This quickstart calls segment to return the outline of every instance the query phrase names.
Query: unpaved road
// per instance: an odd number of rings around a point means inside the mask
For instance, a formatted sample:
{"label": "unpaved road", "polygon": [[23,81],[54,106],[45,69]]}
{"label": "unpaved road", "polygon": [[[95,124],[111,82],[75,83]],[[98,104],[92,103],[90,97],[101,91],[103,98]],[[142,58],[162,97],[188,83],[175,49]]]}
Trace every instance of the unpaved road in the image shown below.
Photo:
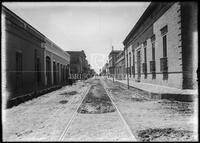
{"label": "unpaved road", "polygon": [[[112,103],[101,83],[99,79],[92,79],[85,81],[80,81],[72,86],[66,86],[58,90],[44,95],[13,107],[12,108],[3,110],[3,141],[134,141],[134,139],[128,130]],[[90,93],[85,94],[87,90]]]}
{"label": "unpaved road", "polygon": [[[197,112],[193,102],[181,102],[165,100],[152,100],[147,98],[144,93],[136,90],[129,90],[119,84],[106,79],[100,78],[96,79],[95,78],[85,81],[80,81],[71,86],[66,86],[56,91],[44,95],[21,104],[12,108],[3,110],[3,141],[133,141],[137,140],[138,141],[197,141]],[[60,139],[62,135],[62,140]]]}
{"label": "unpaved road", "polygon": [[197,141],[197,135],[198,137],[197,129],[198,125],[197,121],[197,107],[197,103],[193,102],[183,102],[164,100],[156,100],[148,99],[143,92],[134,89],[130,90],[118,83],[114,83],[108,79],[101,79],[105,87],[106,87],[124,118],[127,122],[137,140],[140,141]]}
{"label": "unpaved road", "polygon": [[71,86],[66,86],[60,89],[31,100],[8,109],[3,110],[3,117],[2,115],[3,123],[3,141],[58,141],[66,125],[77,108],[78,103],[80,102],[84,95],[84,94],[90,85],[87,83],[82,82],[78,82]]}
{"label": "unpaved road", "polygon": [[119,114],[113,105],[113,104],[102,85],[100,80],[99,79],[95,79],[90,83],[92,86],[89,92],[86,96],[77,112],[78,112],[78,114],[70,125],[63,139],[63,141],[134,141],[134,138],[132,138],[132,134],[128,131],[124,123]]}

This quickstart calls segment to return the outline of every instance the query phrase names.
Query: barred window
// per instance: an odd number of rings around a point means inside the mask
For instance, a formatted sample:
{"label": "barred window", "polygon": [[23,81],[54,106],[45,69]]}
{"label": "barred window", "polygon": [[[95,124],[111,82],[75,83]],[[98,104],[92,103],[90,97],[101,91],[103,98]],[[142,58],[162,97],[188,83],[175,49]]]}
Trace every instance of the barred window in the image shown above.
{"label": "barred window", "polygon": [[143,43],[144,47],[144,57],[143,70],[145,80],[147,77],[147,52],[146,51],[147,47],[146,49],[147,45],[147,41],[146,41]]}
{"label": "barred window", "polygon": [[155,61],[150,61],[150,72],[155,72],[156,71],[155,66]]}
{"label": "barred window", "polygon": [[152,74],[152,79],[155,79],[156,77],[156,65],[154,60],[153,60],[151,61],[150,62],[150,71]]}
{"label": "barred window", "polygon": [[163,72],[163,80],[167,80],[168,78],[168,72]]}
{"label": "barred window", "polygon": [[142,66],[143,64],[143,70],[145,80],[147,77],[147,63],[143,63]]}
{"label": "barred window", "polygon": [[167,67],[168,63],[167,58],[165,57],[161,58],[160,59],[160,68],[162,69],[160,69],[163,73],[163,80],[169,79],[168,78],[168,65]]}
{"label": "barred window", "polygon": [[160,68],[162,69],[159,69],[163,72],[164,72],[168,71],[167,62],[168,62],[166,57],[162,57],[164,58],[160,58]]}
{"label": "barred window", "polygon": [[160,63],[161,65],[160,68],[161,66],[161,70],[163,73],[163,80],[169,79],[168,78],[168,68],[167,53],[167,35],[168,29],[167,25],[165,26],[160,30],[161,32],[163,43],[163,58],[160,59]]}

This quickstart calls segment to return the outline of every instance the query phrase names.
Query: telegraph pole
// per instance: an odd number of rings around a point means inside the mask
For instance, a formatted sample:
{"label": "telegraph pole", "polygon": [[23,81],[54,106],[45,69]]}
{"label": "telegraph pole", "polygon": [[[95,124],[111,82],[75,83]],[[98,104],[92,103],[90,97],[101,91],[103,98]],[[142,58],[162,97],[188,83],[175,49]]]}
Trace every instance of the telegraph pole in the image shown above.
{"label": "telegraph pole", "polygon": [[112,62],[113,74],[113,84],[114,82],[114,56],[113,58],[114,47],[112,45]]}

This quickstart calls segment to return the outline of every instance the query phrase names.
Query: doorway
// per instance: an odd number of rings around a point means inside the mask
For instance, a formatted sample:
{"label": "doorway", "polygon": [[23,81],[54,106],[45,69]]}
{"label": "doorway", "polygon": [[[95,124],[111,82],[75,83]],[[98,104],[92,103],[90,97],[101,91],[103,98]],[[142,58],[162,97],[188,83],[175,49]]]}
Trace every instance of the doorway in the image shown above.
{"label": "doorway", "polygon": [[138,83],[139,82],[141,77],[141,54],[139,53],[141,53],[139,49],[137,52],[137,76],[138,74],[137,79]]}

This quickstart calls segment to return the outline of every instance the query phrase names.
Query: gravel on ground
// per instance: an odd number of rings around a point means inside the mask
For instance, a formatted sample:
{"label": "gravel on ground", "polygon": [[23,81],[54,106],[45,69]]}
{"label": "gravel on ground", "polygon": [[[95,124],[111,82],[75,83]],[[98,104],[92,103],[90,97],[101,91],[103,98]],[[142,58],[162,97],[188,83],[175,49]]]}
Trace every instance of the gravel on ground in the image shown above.
{"label": "gravel on ground", "polygon": [[88,94],[82,103],[82,104],[79,109],[77,114],[67,130],[64,138],[63,141],[133,141],[132,135],[129,133],[120,116],[118,112],[117,112],[110,99],[102,85],[99,79],[97,78],[91,83],[92,87]]}
{"label": "gravel on ground", "polygon": [[3,141],[57,141],[64,129],[64,128],[74,112],[76,111],[77,105],[81,100],[85,91],[86,91],[89,86],[89,84],[85,82],[80,81],[70,86],[65,86],[60,89],[33,99],[8,109],[3,110]]}
{"label": "gravel on ground", "polygon": [[196,141],[198,136],[197,129],[198,125],[197,114],[197,101],[193,102],[184,102],[165,100],[158,100],[148,98],[148,96],[135,89],[128,90],[126,87],[123,87],[119,84],[115,82],[114,85],[111,80],[103,79],[104,86],[107,88],[111,95],[118,108],[127,122],[136,138],[140,141]]}

